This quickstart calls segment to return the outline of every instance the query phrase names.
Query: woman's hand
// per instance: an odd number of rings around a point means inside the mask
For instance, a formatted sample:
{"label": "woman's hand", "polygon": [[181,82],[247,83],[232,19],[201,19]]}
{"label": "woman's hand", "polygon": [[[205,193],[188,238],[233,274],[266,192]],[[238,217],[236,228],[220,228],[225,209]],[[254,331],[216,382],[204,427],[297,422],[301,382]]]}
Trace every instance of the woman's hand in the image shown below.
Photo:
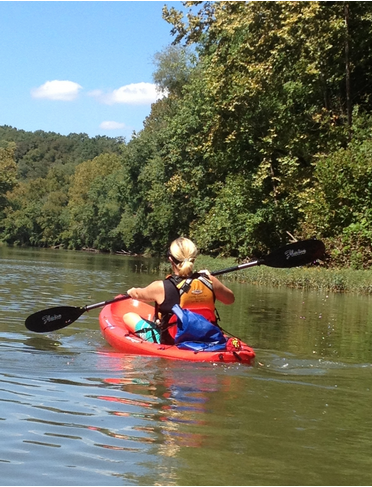
{"label": "woman's hand", "polygon": [[210,271],[205,269],[206,270],[201,270],[197,272],[200,274],[206,274],[209,279],[211,276]]}
{"label": "woman's hand", "polygon": [[127,291],[127,293],[131,298],[136,299],[135,296],[135,294],[136,288],[133,287]]}

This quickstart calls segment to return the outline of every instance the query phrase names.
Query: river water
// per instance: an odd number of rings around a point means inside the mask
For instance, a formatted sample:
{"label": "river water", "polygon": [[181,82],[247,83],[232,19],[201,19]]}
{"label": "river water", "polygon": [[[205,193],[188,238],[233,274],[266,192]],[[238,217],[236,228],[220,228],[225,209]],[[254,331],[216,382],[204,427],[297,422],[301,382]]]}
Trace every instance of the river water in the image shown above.
{"label": "river water", "polygon": [[156,261],[137,258],[61,251],[0,248],[0,360],[0,485],[366,485],[372,485],[372,303],[369,297],[271,288],[232,283],[237,300],[233,306],[219,306],[223,327],[253,346],[257,355],[254,366],[214,364],[197,364],[146,357],[127,356],[116,352],[106,344],[99,331],[97,310],[91,311],[63,330],[46,335],[29,332],[24,326],[25,317],[36,311],[53,306],[81,306],[109,299],[133,286],[142,286],[161,276],[154,271]]}

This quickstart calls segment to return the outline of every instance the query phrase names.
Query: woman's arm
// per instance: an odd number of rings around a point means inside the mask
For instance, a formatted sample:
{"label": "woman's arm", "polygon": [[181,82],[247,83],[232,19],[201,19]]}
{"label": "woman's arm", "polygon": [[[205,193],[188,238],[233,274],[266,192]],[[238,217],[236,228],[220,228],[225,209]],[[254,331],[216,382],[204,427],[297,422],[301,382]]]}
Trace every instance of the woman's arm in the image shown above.
{"label": "woman's arm", "polygon": [[136,288],[134,287],[128,290],[127,293],[131,298],[142,301],[154,301],[160,304],[164,302],[165,296],[164,286],[163,281],[154,281],[146,287],[142,288]]}
{"label": "woman's arm", "polygon": [[228,305],[234,303],[235,299],[234,293],[220,281],[216,277],[212,276],[208,270],[197,271],[202,274],[202,273],[206,274],[211,281],[213,285],[213,289],[216,299],[223,303]]}
{"label": "woman's arm", "polygon": [[224,304],[233,304],[235,300],[235,297],[233,292],[214,276],[210,276],[210,278],[213,284],[213,289],[217,300],[218,300]]}

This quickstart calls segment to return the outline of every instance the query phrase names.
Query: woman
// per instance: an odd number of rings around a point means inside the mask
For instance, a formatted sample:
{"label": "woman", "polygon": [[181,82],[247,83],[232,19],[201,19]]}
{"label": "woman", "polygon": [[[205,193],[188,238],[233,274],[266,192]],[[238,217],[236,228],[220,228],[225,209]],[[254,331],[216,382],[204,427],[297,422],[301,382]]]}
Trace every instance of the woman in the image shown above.
{"label": "woman", "polygon": [[171,308],[178,303],[182,308],[189,309],[202,315],[215,324],[216,320],[215,311],[215,299],[225,304],[231,304],[235,301],[234,293],[206,270],[194,274],[194,263],[197,253],[197,249],[194,243],[186,238],[180,237],[172,242],[168,252],[168,258],[172,266],[172,275],[163,280],[154,281],[145,288],[131,288],[126,292],[131,298],[142,301],[155,301],[155,323],[149,322],[143,319],[136,313],[128,313],[124,315],[125,322],[138,333],[142,330],[147,340],[169,344],[174,344],[174,339],[168,330],[176,321]]}

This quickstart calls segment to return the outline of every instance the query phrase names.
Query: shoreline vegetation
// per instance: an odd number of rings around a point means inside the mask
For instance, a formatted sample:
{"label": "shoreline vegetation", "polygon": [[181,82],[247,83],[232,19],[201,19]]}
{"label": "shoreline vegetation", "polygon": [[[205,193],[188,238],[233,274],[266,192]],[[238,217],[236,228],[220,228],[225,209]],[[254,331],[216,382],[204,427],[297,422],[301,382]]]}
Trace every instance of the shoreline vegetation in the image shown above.
{"label": "shoreline vegetation", "polygon": [[[372,295],[372,270],[359,270],[348,268],[327,268],[320,262],[316,264],[288,269],[272,268],[265,265],[255,266],[245,270],[234,271],[217,277],[222,280],[262,286],[283,287],[298,289],[330,292],[337,293],[354,293],[364,295]],[[195,270],[207,269],[211,272],[235,266],[239,263],[234,257],[213,257],[200,254],[197,258],[195,264]],[[146,259],[154,257],[148,254],[138,254],[126,252],[115,252],[110,254],[119,257],[133,257]],[[95,254],[108,254],[93,248],[78,250],[72,250],[59,248],[48,248],[52,251],[83,252]],[[167,275],[170,271],[169,264],[165,261],[160,263],[158,267],[152,268],[152,272]],[[149,272],[144,265],[138,272]],[[0,242],[0,246],[13,247]],[[37,247],[28,247],[35,249],[42,249]]]}
{"label": "shoreline vegetation", "polygon": [[246,271],[240,271],[240,275],[234,278],[239,282],[244,282],[256,285],[263,285],[277,287],[285,287],[308,290],[323,291],[337,293],[354,293],[368,295],[372,294],[372,272],[365,270],[360,271],[347,269],[343,270],[325,269],[317,267],[311,267],[309,268],[279,269],[267,269],[257,268]]}
{"label": "shoreline vegetation", "polygon": [[[284,287],[299,289],[331,292],[336,293],[354,293],[367,295],[372,294],[372,271],[368,270],[338,269],[323,268],[319,265],[307,266],[289,269],[285,269],[271,268],[265,265],[261,265],[244,270],[228,273],[218,277],[224,280],[263,286]],[[195,264],[195,270],[206,269],[213,271],[223,269],[237,264],[236,260],[231,258],[213,258],[205,256],[199,256]],[[168,268],[167,264],[160,264],[160,270],[165,272]]]}
{"label": "shoreline vegetation", "polygon": [[[255,266],[245,270],[234,271],[217,277],[222,280],[262,286],[283,287],[298,289],[330,292],[337,293],[353,293],[363,295],[372,295],[372,270],[359,270],[347,268],[327,268],[320,262],[316,264],[288,269],[272,268],[265,265]],[[238,264],[237,259],[230,257],[212,257],[200,254],[197,258],[195,264],[195,270],[207,269],[212,272],[234,266]],[[154,257],[148,254],[133,254],[125,252],[116,252],[111,254],[118,257],[133,257],[146,259]],[[152,268],[152,272],[167,275],[171,270],[165,259],[158,267]],[[52,251],[85,252],[96,254],[108,253],[93,249],[71,250],[60,248],[48,248]],[[143,266],[138,272],[148,272],[147,267]],[[0,246],[13,247],[0,242]],[[36,249],[42,250],[36,247],[28,247]]]}

